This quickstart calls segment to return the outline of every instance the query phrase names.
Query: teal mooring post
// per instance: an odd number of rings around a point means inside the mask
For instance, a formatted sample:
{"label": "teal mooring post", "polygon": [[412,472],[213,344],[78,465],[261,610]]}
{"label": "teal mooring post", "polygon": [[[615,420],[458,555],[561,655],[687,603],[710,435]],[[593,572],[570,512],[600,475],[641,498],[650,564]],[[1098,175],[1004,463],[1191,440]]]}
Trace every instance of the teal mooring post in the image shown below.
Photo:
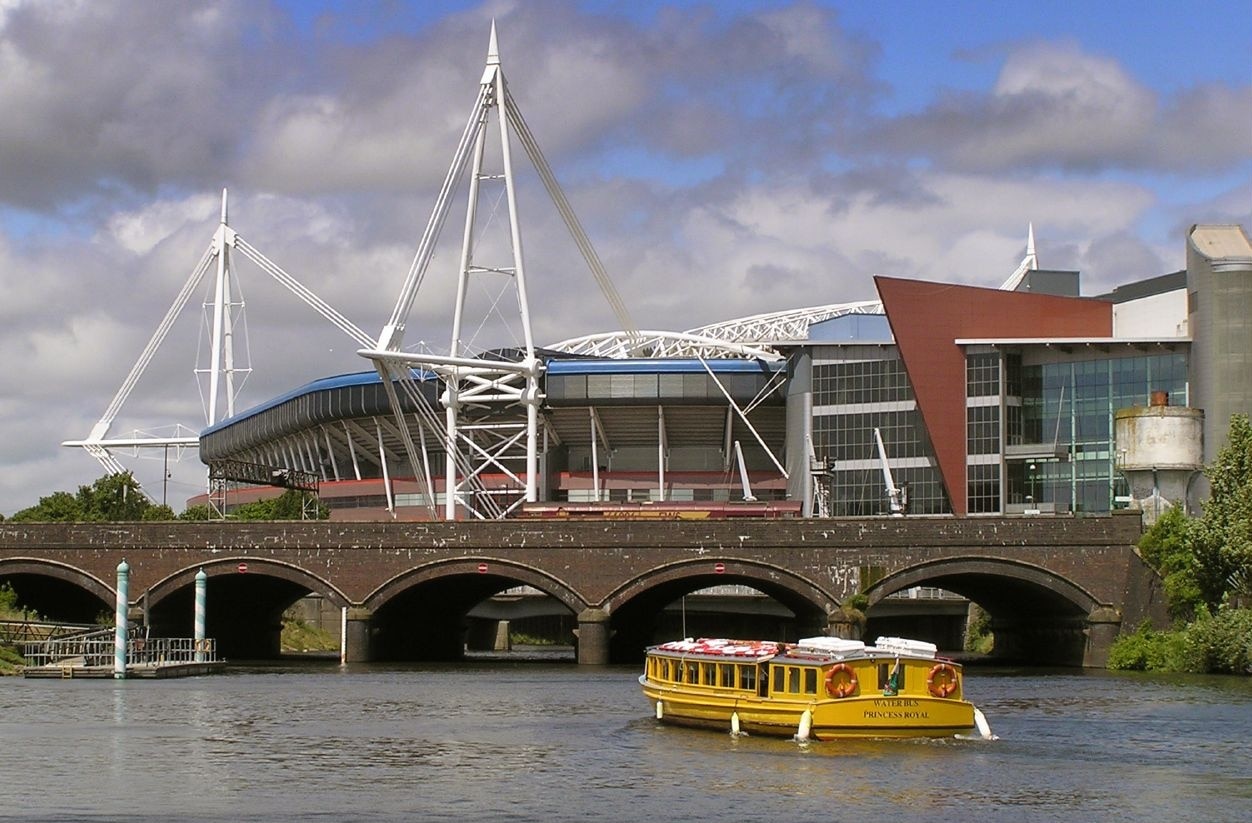
{"label": "teal mooring post", "polygon": [[207,576],[203,569],[200,569],[195,578],[194,621],[195,662],[204,662],[206,649],[206,601]]}
{"label": "teal mooring post", "polygon": [[114,679],[122,679],[126,678],[127,658],[128,611],[128,588],[130,567],[123,558],[117,567],[117,582],[114,675]]}

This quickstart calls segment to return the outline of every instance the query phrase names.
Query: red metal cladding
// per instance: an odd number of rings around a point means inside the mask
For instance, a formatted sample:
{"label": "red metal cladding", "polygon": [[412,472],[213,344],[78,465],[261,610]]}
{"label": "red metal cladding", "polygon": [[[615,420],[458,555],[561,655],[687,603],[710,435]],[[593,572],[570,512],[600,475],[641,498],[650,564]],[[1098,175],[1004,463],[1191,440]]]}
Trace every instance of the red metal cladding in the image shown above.
{"label": "red metal cladding", "polygon": [[1095,338],[1112,336],[1112,304],[1105,301],[883,277],[878,276],[875,282],[939,464],[939,469],[955,514],[962,516],[967,513],[965,464],[966,460],[965,355],[955,340],[965,338]]}

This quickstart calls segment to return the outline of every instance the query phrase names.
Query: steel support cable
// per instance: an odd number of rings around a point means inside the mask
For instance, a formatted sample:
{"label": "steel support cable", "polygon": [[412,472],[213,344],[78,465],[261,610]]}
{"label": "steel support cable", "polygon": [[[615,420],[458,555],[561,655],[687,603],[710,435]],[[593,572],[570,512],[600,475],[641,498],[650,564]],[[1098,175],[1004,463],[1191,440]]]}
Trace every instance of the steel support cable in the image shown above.
{"label": "steel support cable", "polygon": [[[485,125],[488,111],[494,103],[490,99],[492,92],[490,85],[482,84],[476,102],[456,150],[452,163],[438,195],[435,206],[421,239],[387,328],[399,329],[406,320],[433,254],[436,240],[441,231],[449,211],[453,195],[458,185],[478,134]],[[398,340],[384,339],[384,343],[393,350],[398,348]]]}
{"label": "steel support cable", "polygon": [[604,267],[590,240],[564,194],[537,142],[526,123],[506,84],[504,88],[508,118],[558,210],[622,328],[633,339],[638,338],[639,332],[630,316],[625,304]]}
{"label": "steel support cable", "polygon": [[92,432],[92,439],[99,439],[107,429],[126,400],[168,333],[216,255],[215,245],[211,244],[191,274],[116,394]]}
{"label": "steel support cable", "polygon": [[749,414],[762,403],[766,400],[773,391],[783,385],[785,373],[782,369],[772,373],[770,378],[750,403],[744,407],[744,413]]}
{"label": "steel support cable", "polygon": [[337,327],[364,347],[371,348],[377,344],[375,340],[343,315],[248,243],[241,237],[235,235],[235,246],[264,271]]}
{"label": "steel support cable", "polygon": [[732,407],[736,412],[762,448],[784,478],[788,478],[789,474],[779,461],[743,411],[737,404],[708,364],[704,357],[697,355],[699,361]]}

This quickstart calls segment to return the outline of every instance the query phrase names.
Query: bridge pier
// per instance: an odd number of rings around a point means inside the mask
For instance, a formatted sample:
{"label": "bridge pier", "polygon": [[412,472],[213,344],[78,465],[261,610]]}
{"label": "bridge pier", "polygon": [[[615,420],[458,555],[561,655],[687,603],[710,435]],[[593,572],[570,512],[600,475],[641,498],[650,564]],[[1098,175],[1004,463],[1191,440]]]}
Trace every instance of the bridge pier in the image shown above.
{"label": "bridge pier", "polygon": [[1106,668],[1111,647],[1120,634],[1122,619],[1121,613],[1117,609],[1110,607],[1098,607],[1087,616],[1088,625],[1083,660],[1083,667]]}
{"label": "bridge pier", "polygon": [[345,663],[368,662],[372,659],[370,645],[370,638],[372,613],[370,609],[362,607],[347,607],[343,628],[341,659]]}
{"label": "bridge pier", "polygon": [[575,631],[577,639],[577,663],[581,665],[607,665],[610,660],[610,634],[609,625],[610,617],[603,609],[584,609],[577,615],[578,627]]}

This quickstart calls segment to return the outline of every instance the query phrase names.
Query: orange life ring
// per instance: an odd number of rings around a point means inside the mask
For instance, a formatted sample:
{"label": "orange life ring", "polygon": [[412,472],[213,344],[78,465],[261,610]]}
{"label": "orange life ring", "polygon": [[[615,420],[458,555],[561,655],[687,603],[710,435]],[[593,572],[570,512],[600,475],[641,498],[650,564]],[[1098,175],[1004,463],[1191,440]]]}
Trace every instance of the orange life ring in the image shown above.
{"label": "orange life ring", "polygon": [[[858,685],[858,681],[854,671],[847,663],[837,663],[828,670],[825,680],[825,685],[829,695],[836,698],[845,698],[856,692]],[[836,681],[840,674],[846,674],[846,679],[841,683]]]}
{"label": "orange life ring", "polygon": [[[930,694],[936,697],[943,698],[949,697],[955,693],[959,683],[956,670],[950,663],[938,663],[929,670],[927,681],[927,687]],[[945,676],[943,680],[938,679],[941,674]]]}

